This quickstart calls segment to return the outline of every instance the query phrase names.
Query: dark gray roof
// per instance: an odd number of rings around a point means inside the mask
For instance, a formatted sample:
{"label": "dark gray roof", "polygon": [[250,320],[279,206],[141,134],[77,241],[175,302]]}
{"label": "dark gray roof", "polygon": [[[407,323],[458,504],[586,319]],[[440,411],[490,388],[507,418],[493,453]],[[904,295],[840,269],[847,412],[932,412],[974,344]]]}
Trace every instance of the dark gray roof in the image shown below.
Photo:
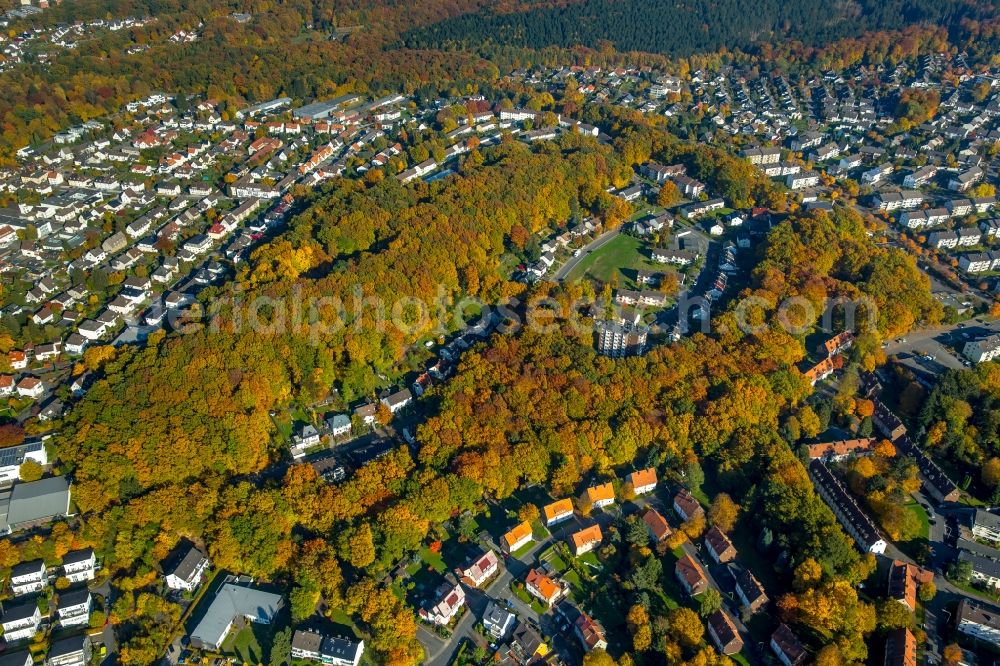
{"label": "dark gray roof", "polygon": [[85,651],[90,639],[85,635],[79,635],[61,639],[52,643],[48,655],[48,659],[72,654],[76,652]]}
{"label": "dark gray roof", "polygon": [[293,636],[291,646],[295,648],[305,651],[317,653],[320,651],[320,647],[323,641],[323,636],[313,631],[301,630],[296,630]]}
{"label": "dark gray roof", "polygon": [[68,512],[70,493],[69,485],[65,477],[57,476],[32,482],[16,484],[11,493],[7,514],[7,523],[12,526],[62,515]]}
{"label": "dark gray roof", "polygon": [[989,529],[996,530],[1000,530],[1000,515],[995,514],[979,509],[975,509],[973,523],[976,526],[980,526]]}
{"label": "dark gray roof", "polygon": [[58,596],[58,606],[61,608],[70,607],[85,603],[90,596],[89,588],[83,587],[76,589],[61,591]]}
{"label": "dark gray roof", "polygon": [[7,653],[0,655],[0,666],[26,666],[33,663],[30,653],[26,650]]}
{"label": "dark gray roof", "polygon": [[93,556],[94,552],[92,548],[83,549],[72,551],[66,554],[63,558],[62,564],[65,565],[75,564],[89,560]]}
{"label": "dark gray roof", "polygon": [[3,609],[2,622],[6,623],[25,619],[33,616],[38,608],[36,599],[32,599],[18,604],[5,605]]}
{"label": "dark gray roof", "polygon": [[1000,562],[975,555],[967,551],[960,551],[958,558],[961,561],[970,563],[974,572],[987,576],[996,578],[1000,578]]}
{"label": "dark gray roof", "polygon": [[200,564],[207,558],[198,548],[191,546],[183,558],[177,564],[171,573],[175,576],[187,582],[191,582],[195,571]]}
{"label": "dark gray roof", "polygon": [[11,568],[11,578],[14,578],[36,573],[43,569],[44,565],[43,561],[41,559],[37,559],[26,562],[20,563]]}
{"label": "dark gray roof", "polygon": [[341,637],[327,637],[323,639],[321,651],[321,657],[330,658],[354,662],[359,657],[359,651],[363,650],[363,644]]}

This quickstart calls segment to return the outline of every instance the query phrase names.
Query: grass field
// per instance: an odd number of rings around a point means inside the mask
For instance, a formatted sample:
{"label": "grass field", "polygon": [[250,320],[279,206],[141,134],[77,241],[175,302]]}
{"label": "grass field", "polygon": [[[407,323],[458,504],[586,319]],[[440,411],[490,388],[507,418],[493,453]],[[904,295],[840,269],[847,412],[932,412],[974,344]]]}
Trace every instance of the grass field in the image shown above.
{"label": "grass field", "polygon": [[576,265],[567,277],[568,281],[588,278],[607,283],[616,277],[620,286],[635,287],[634,278],[636,269],[664,270],[664,265],[652,262],[642,251],[646,243],[636,238],[622,233],[586,257]]}
{"label": "grass field", "polygon": [[920,524],[920,531],[916,538],[927,540],[929,537],[930,528],[929,519],[925,509],[916,501],[913,501],[905,505],[905,508],[916,516]]}

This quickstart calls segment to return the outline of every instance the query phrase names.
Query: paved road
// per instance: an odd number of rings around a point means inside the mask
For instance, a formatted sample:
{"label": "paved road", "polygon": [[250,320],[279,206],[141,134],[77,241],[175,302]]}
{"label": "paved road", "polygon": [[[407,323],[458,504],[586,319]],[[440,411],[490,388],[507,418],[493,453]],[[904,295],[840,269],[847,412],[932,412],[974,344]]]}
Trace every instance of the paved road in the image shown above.
{"label": "paved road", "polygon": [[554,275],[555,281],[563,281],[576,266],[576,265],[590,254],[609,242],[619,235],[621,231],[620,228],[605,232],[596,238],[590,243],[579,251],[579,255],[571,257]]}
{"label": "paved road", "polygon": [[[886,355],[898,355],[903,363],[921,371],[937,374],[947,369],[960,369],[964,366],[961,350],[966,342],[995,334],[1000,333],[1000,320],[991,320],[985,317],[979,317],[953,325],[928,328],[912,331],[904,337],[889,341],[885,348]],[[934,356],[929,360],[922,358],[926,355]]]}

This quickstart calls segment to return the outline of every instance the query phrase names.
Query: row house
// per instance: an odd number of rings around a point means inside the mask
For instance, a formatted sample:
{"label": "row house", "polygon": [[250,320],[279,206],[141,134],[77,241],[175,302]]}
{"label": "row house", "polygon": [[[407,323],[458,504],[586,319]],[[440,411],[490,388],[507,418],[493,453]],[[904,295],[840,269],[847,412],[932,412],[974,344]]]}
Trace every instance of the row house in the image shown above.
{"label": "row house", "polygon": [[728,569],[734,580],[735,590],[743,608],[752,614],[758,612],[767,604],[769,600],[761,583],[749,570],[741,567],[732,566]]}
{"label": "row house", "polygon": [[985,252],[967,253],[959,256],[959,268],[967,273],[973,274],[986,272],[994,270],[1000,267],[1000,251],[993,251]]}
{"label": "row house", "polygon": [[905,210],[917,208],[923,202],[924,196],[920,191],[908,189],[906,190],[898,190],[879,192],[874,197],[874,204],[877,209],[883,211]]}
{"label": "row house", "polygon": [[704,544],[712,559],[718,564],[724,564],[733,561],[737,554],[737,550],[724,532],[716,526],[713,525],[706,533],[704,539]]}
{"label": "row house", "polygon": [[16,597],[42,591],[49,583],[49,579],[45,569],[45,563],[41,560],[34,560],[15,565],[10,572],[10,592]]}
{"label": "row house", "polygon": [[929,234],[926,241],[928,246],[937,249],[950,249],[958,247],[971,247],[979,244],[982,237],[982,233],[980,229],[976,227],[967,227],[962,229],[937,232]]}
{"label": "row house", "polygon": [[2,608],[2,616],[0,616],[0,625],[3,629],[3,637],[8,644],[15,641],[33,638],[38,631],[41,623],[42,616],[37,604],[36,600],[32,599],[18,604],[11,604]]}
{"label": "row house", "polygon": [[812,461],[817,459],[829,462],[841,461],[855,457],[869,455],[873,453],[878,440],[872,436],[868,438],[862,438],[821,443],[807,445],[808,456]]}
{"label": "row house", "polygon": [[903,185],[908,188],[914,188],[923,186],[930,182],[937,173],[938,167],[932,165],[928,165],[920,168],[909,174],[904,177]]}
{"label": "row house", "polygon": [[946,222],[952,217],[952,213],[946,208],[931,208],[922,210],[905,211],[900,215],[899,222],[902,227],[914,230],[918,230],[938,225]]}
{"label": "row house", "polygon": [[852,536],[864,552],[883,554],[887,544],[880,536],[876,527],[872,521],[823,462],[819,460],[814,460],[810,463],[808,471],[818,493],[829,506],[848,534]]}
{"label": "row house", "polygon": [[955,191],[963,192],[967,190],[982,179],[985,173],[983,169],[979,167],[972,167],[972,168],[958,174],[950,179],[948,183],[948,188]]}
{"label": "row house", "polygon": [[744,645],[736,626],[726,610],[720,609],[707,618],[708,633],[714,645],[721,654],[730,655],[738,653],[743,649]]}
{"label": "row house", "polygon": [[779,162],[781,155],[781,149],[776,147],[766,147],[764,148],[753,148],[745,149],[740,152],[740,156],[747,160],[752,164],[757,165],[774,164]]}

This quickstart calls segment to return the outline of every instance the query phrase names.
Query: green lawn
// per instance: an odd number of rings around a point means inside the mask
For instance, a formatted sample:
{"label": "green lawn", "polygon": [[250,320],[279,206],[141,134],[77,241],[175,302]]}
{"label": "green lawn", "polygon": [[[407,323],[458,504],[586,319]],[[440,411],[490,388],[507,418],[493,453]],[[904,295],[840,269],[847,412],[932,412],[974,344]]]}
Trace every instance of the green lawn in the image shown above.
{"label": "green lawn", "polygon": [[551,547],[539,555],[539,560],[548,562],[556,572],[564,572],[568,567],[568,565],[556,551],[554,547]]}
{"label": "green lawn", "polygon": [[920,531],[916,538],[926,540],[928,540],[930,529],[929,518],[925,510],[917,501],[913,501],[905,505],[905,508],[916,516],[920,524]]}
{"label": "green lawn", "polygon": [[512,553],[511,552],[511,556],[517,559],[520,559],[528,554],[536,544],[533,540],[523,546]]}
{"label": "green lawn", "polygon": [[550,535],[549,531],[540,520],[534,520],[531,524],[533,538],[537,541],[545,541]]}
{"label": "green lawn", "polygon": [[237,633],[228,637],[222,649],[224,654],[235,655],[240,662],[251,664],[263,663],[263,651],[254,630],[255,626],[251,624],[245,627]]}
{"label": "green lawn", "polygon": [[578,560],[586,565],[589,565],[591,571],[597,571],[603,568],[595,552],[591,551],[579,557]]}
{"label": "green lawn", "polygon": [[435,553],[425,546],[420,551],[420,555],[424,563],[431,567],[439,573],[443,573],[448,569],[440,553]]}
{"label": "green lawn", "polygon": [[586,278],[607,282],[616,277],[619,285],[633,287],[634,283],[635,269],[665,270],[663,265],[652,262],[644,252],[646,243],[636,238],[625,234],[621,234],[581,260],[566,278],[570,281]]}
{"label": "green lawn", "polygon": [[750,663],[742,651],[736,654],[731,655],[731,659],[735,662],[741,666],[750,666]]}

